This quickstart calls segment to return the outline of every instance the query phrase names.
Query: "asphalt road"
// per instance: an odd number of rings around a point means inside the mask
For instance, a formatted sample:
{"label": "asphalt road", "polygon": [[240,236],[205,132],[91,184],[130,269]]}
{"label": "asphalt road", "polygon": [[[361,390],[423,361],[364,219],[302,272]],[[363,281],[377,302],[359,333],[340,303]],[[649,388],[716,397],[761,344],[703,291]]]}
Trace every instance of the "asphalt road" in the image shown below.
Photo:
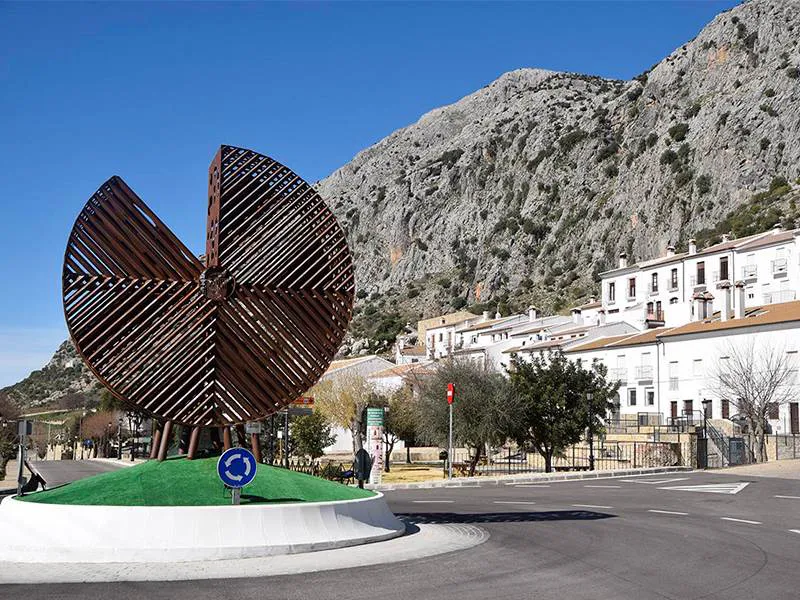
{"label": "asphalt road", "polygon": [[[524,485],[387,492],[392,510],[417,521],[474,523],[490,531],[490,539],[478,547],[433,558],[371,567],[363,571],[349,570],[255,579],[155,583],[75,584],[0,587],[1,598],[65,598],[164,599],[277,598],[316,599],[329,598],[401,600],[437,598],[462,600],[494,598],[579,599],[797,599],[800,595],[800,481],[703,473],[680,473],[664,475],[557,483],[542,486]],[[710,485],[706,492],[663,488]]]}
{"label": "asphalt road", "polygon": [[62,461],[32,461],[29,463],[33,469],[39,473],[41,477],[45,480],[47,488],[52,488],[73,481],[105,472],[115,470],[122,467],[115,464],[103,461],[87,460],[66,460]]}

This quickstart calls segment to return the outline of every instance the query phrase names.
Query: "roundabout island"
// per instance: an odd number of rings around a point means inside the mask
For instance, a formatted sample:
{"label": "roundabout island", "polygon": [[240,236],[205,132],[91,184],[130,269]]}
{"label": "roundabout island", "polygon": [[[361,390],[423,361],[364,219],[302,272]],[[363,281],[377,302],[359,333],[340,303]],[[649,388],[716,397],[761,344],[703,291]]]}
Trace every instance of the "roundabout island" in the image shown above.
{"label": "roundabout island", "polygon": [[223,486],[216,474],[217,457],[189,460],[179,456],[163,461],[151,461],[21,497],[9,497],[0,504],[0,526],[9,542],[0,547],[0,561],[27,562],[173,562],[257,557],[331,549],[390,539],[404,534],[406,526],[391,513],[381,494],[338,484],[305,474],[259,464],[255,480],[242,491],[240,505],[231,505],[231,492]]}

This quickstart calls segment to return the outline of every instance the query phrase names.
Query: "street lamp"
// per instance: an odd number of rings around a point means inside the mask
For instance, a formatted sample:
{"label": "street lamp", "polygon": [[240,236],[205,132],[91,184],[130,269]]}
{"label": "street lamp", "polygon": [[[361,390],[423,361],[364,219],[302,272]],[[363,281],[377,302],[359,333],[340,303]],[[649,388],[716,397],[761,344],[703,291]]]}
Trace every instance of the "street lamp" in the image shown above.
{"label": "street lamp", "polygon": [[122,435],[121,435],[123,419],[120,416],[118,419],[118,460],[122,460]]}
{"label": "street lamp", "polygon": [[586,393],[587,405],[587,409],[589,417],[588,430],[589,452],[589,471],[595,471],[595,460],[593,448],[593,422],[594,418],[593,409],[593,393]]}
{"label": "street lamp", "polygon": [[79,423],[79,442],[81,449],[81,460],[85,459],[84,458],[84,447],[82,433],[82,421],[86,414],[86,410],[84,409],[80,418]]}

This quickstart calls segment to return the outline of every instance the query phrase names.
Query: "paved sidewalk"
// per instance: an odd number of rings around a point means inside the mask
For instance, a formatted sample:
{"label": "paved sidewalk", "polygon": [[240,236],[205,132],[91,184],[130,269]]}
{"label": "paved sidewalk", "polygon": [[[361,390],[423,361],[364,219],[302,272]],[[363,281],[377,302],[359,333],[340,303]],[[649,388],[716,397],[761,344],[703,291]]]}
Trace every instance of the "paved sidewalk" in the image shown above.
{"label": "paved sidewalk", "polygon": [[741,475],[800,480],[800,459],[789,459],[785,460],[773,461],[770,462],[717,469],[708,472],[722,473],[733,475]]}
{"label": "paved sidewalk", "polygon": [[560,473],[539,473],[517,474],[493,477],[482,476],[478,477],[466,477],[409,483],[379,484],[380,485],[366,484],[366,488],[379,491],[386,491],[406,489],[423,489],[456,487],[495,486],[505,484],[532,483],[579,480],[653,474],[692,471],[692,467],[656,467],[634,469]]}

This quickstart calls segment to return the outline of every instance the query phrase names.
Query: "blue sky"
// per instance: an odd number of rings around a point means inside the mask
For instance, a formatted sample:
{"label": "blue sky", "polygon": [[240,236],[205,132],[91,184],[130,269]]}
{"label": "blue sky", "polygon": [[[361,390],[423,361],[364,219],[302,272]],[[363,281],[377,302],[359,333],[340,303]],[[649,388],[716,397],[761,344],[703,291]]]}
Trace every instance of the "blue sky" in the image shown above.
{"label": "blue sky", "polygon": [[122,176],[192,250],[203,250],[206,167],[220,143],[249,147],[279,159],[310,181],[321,179],[368,146],[431,109],[457,100],[514,68],[536,67],[628,79],[644,70],[696,35],[714,15],[737,4],[731,1],[675,2],[583,2],[537,3],[218,3],[0,3],[0,283],[0,386],[10,384],[44,364],[66,333],[60,299],[60,272],[66,238],[77,213],[94,190],[113,173]]}

